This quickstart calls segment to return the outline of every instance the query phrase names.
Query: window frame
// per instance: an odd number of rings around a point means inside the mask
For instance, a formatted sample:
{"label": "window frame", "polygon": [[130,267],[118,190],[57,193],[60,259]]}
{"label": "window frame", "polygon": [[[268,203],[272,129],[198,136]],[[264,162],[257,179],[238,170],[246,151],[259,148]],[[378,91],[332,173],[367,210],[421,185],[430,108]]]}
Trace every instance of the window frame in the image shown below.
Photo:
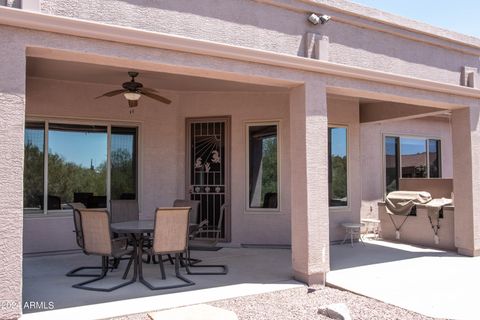
{"label": "window frame", "polygon": [[[50,123],[93,126],[103,126],[107,127],[107,179],[106,184],[107,210],[110,210],[111,188],[111,128],[116,127],[136,128],[137,132],[136,140],[136,173],[137,177],[136,182],[137,201],[141,204],[140,198],[141,192],[142,152],[141,153],[142,129],[142,123],[138,121],[132,121],[110,120],[90,118],[47,117],[34,115],[25,117],[25,123],[30,122],[44,122],[44,162],[43,166],[44,174],[44,203],[48,203],[48,149],[49,145],[48,136]],[[34,211],[26,210],[22,208],[24,216],[32,217],[59,216],[72,214],[74,210],[48,210],[48,206],[44,206],[43,210]]]}
{"label": "window frame", "polygon": [[[384,195],[386,196],[386,165],[385,158],[386,160],[385,139],[388,137],[394,137],[399,139],[399,148],[398,146],[399,157],[398,166],[399,164],[398,173],[398,179],[438,179],[443,179],[443,146],[443,140],[440,136],[418,135],[407,134],[389,133],[382,133],[382,166],[383,188]],[[423,178],[416,177],[414,178],[409,177],[403,178],[402,173],[401,138],[422,139],[425,141],[426,151],[427,177]],[[430,169],[429,148],[428,144],[429,140],[437,140],[440,142],[439,151],[439,155],[440,159],[439,164],[439,177],[430,177]]]}
{"label": "window frame", "polygon": [[[328,180],[327,179],[328,197],[328,201],[329,211],[335,212],[336,211],[343,212],[351,210],[351,187],[350,189],[351,182],[351,178],[350,153],[351,155],[350,148],[350,129],[349,125],[345,124],[335,123],[328,123],[328,129],[333,128],[346,128],[346,139],[347,173],[347,206],[330,206],[330,188],[328,184]],[[328,132],[327,135],[327,163],[328,161],[327,168],[328,172],[327,173],[329,176],[330,166],[329,161],[330,155],[330,151],[328,148],[329,143],[328,138]]]}
{"label": "window frame", "polygon": [[[282,206],[281,179],[281,146],[282,142],[281,135],[282,130],[281,128],[281,120],[267,120],[265,121],[247,121],[244,123],[245,137],[245,169],[246,167],[245,176],[245,214],[282,214]],[[274,124],[277,128],[277,208],[260,208],[250,207],[250,176],[250,153],[249,130],[250,127],[261,126],[268,126]]]}

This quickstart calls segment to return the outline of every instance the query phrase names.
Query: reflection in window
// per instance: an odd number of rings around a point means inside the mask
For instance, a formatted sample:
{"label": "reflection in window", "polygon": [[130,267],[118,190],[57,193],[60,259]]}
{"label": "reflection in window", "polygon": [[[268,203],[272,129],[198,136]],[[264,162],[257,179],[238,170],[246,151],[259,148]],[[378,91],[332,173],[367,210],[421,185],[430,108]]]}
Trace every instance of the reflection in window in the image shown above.
{"label": "reflection in window", "polygon": [[112,127],[111,132],[111,200],[126,199],[136,199],[136,129],[132,128]]}
{"label": "reflection in window", "polygon": [[425,139],[409,138],[401,138],[401,154],[402,174],[402,178],[426,178],[428,174],[427,171],[427,158],[426,141]]}
{"label": "reflection in window", "polygon": [[270,125],[248,125],[249,171],[249,208],[278,208],[278,155],[277,148],[278,124],[272,124]]}
{"label": "reflection in window", "polygon": [[441,141],[437,139],[416,138],[387,136],[385,139],[385,163],[386,191],[387,193],[398,190],[399,186],[398,177],[405,178],[441,178]]}
{"label": "reflection in window", "polygon": [[399,150],[399,137],[385,137],[385,151],[386,173],[386,187],[387,193],[398,190],[398,183],[399,183],[398,179],[399,175],[398,176]]}
{"label": "reflection in window", "polygon": [[24,206],[25,210],[42,212],[40,210],[43,204],[44,174],[43,176],[44,168],[44,123],[26,123],[24,141],[25,146],[24,153]]}
{"label": "reflection in window", "polygon": [[428,141],[429,169],[429,174],[430,178],[440,178],[441,174],[440,159],[440,140],[430,139]]}
{"label": "reflection in window", "polygon": [[91,208],[106,208],[106,195],[107,127],[58,124],[50,124],[48,134],[48,210],[71,209],[68,203],[73,202],[80,202]]}
{"label": "reflection in window", "polygon": [[332,127],[328,129],[329,169],[329,203],[330,207],[346,206],[348,205],[347,188],[347,128],[341,127]]}

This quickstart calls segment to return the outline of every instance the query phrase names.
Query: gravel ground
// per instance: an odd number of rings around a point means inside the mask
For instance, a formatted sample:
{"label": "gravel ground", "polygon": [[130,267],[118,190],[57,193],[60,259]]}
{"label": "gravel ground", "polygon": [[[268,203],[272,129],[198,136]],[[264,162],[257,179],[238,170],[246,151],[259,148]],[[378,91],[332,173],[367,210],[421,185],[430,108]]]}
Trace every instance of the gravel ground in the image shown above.
{"label": "gravel ground", "polygon": [[[366,319],[370,320],[381,319],[387,319],[391,320],[396,319],[420,320],[433,319],[428,317],[366,297],[360,296],[350,292],[326,287],[317,289],[309,294],[306,287],[256,295],[243,297],[213,302],[208,304],[213,306],[222,308],[233,311],[237,314],[239,320],[249,320],[254,319],[269,320],[330,319],[322,315],[318,314],[318,309],[323,306],[334,303],[344,303],[348,306],[352,319]],[[113,320],[145,320],[150,319],[147,314],[138,314],[117,318]]]}

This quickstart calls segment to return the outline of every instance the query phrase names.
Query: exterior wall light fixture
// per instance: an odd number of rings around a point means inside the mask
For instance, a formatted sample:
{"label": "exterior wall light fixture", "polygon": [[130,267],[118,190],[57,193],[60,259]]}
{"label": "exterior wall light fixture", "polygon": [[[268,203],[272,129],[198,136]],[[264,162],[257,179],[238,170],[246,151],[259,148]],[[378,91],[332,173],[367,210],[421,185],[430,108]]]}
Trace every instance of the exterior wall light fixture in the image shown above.
{"label": "exterior wall light fixture", "polygon": [[308,17],[308,21],[311,23],[315,25],[318,25],[319,23],[324,24],[326,24],[331,18],[332,17],[325,14],[321,15],[319,15],[315,13],[311,13]]}

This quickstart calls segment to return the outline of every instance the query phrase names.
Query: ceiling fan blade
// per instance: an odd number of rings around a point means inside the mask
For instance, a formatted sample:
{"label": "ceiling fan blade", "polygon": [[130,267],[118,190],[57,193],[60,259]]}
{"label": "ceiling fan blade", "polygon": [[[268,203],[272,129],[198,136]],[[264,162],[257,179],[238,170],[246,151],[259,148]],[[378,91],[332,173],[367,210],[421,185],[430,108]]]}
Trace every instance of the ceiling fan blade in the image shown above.
{"label": "ceiling fan blade", "polygon": [[138,100],[128,100],[128,103],[130,108],[134,108],[134,107],[138,106]]}
{"label": "ceiling fan blade", "polygon": [[104,93],[104,94],[99,96],[94,99],[97,99],[103,97],[110,97],[126,92],[126,90],[122,89],[118,89],[120,90],[116,90]]}
{"label": "ceiling fan blade", "polygon": [[155,93],[159,92],[155,89],[151,88],[146,88],[145,87],[141,88],[141,91],[144,92],[149,92]]}
{"label": "ceiling fan blade", "polygon": [[170,104],[171,102],[172,101],[166,98],[150,92],[146,91],[142,91],[141,93],[146,96],[155,100],[162,102],[166,104]]}

